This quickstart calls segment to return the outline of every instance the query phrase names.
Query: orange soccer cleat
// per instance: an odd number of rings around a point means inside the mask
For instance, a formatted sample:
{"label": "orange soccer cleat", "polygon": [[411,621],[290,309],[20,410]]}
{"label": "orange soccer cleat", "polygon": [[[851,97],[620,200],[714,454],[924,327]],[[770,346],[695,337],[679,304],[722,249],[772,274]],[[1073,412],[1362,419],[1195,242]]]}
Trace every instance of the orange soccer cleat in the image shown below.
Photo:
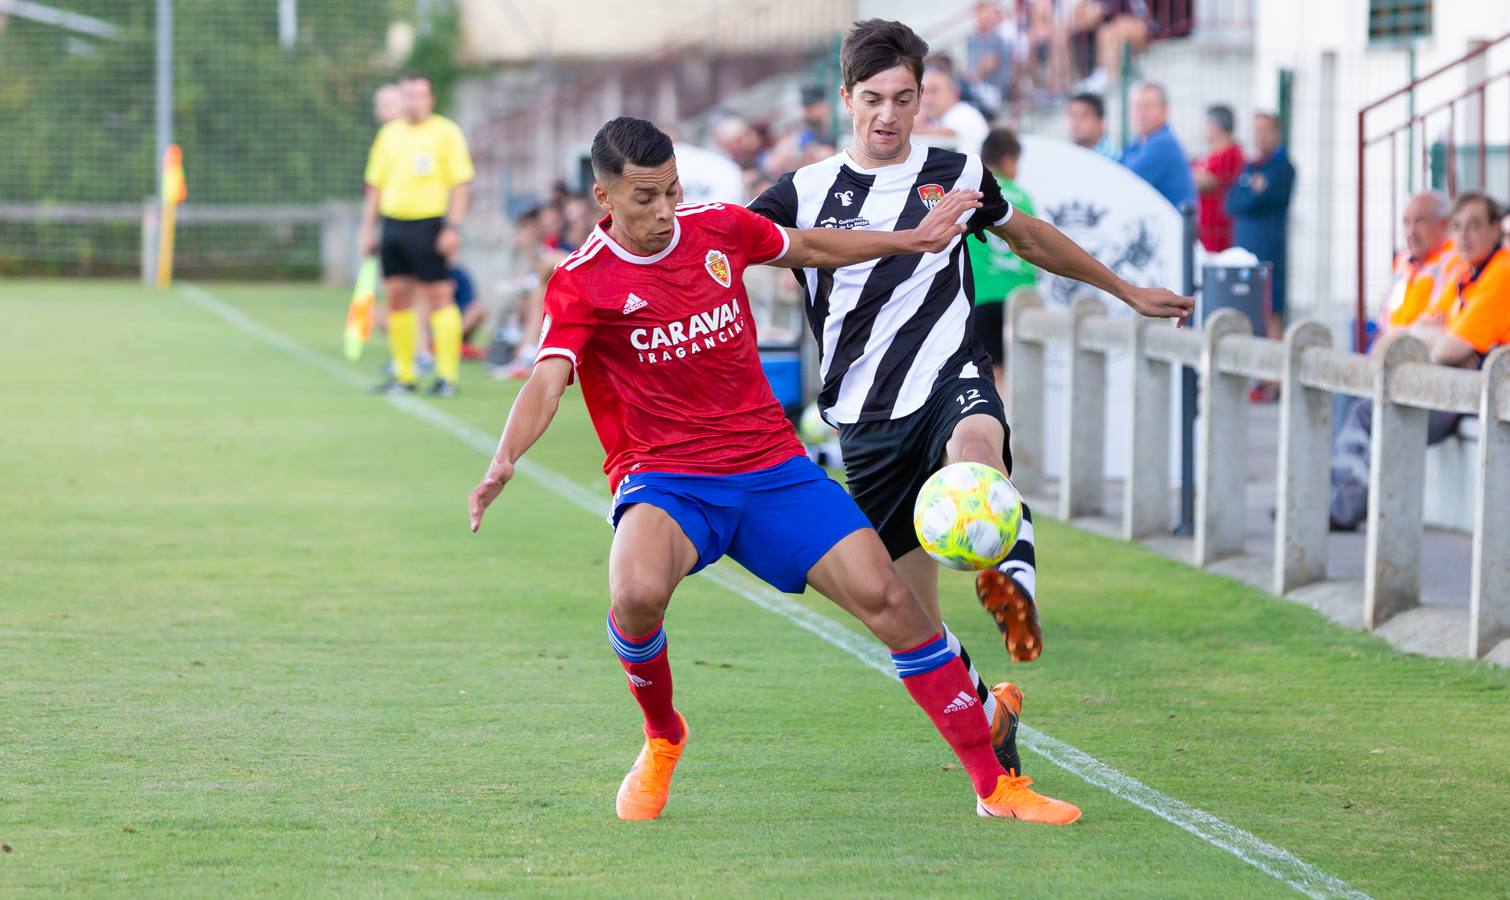
{"label": "orange soccer cleat", "polygon": [[1016,734],[1023,701],[1022,691],[1011,682],[1001,682],[990,689],[997,702],[990,725],[992,745],[998,760],[1008,773],[1015,776],[1022,774],[1020,758],[1017,748]]}
{"label": "orange soccer cleat", "polygon": [[976,579],[977,597],[982,605],[993,617],[1002,633],[1005,646],[1013,662],[1028,662],[1037,659],[1042,652],[1043,638],[1034,600],[1009,576],[995,569],[980,571]]}
{"label": "orange soccer cleat", "polygon": [[671,779],[675,768],[685,747],[690,733],[684,717],[678,712],[678,718],[682,721],[684,732],[681,742],[675,743],[665,739],[648,737],[633,766],[621,784],[616,800],[617,816],[623,820],[649,820],[657,817],[668,801]]}
{"label": "orange soccer cleat", "polygon": [[1042,824],[1067,825],[1077,821],[1081,815],[1080,809],[1075,805],[1041,795],[1031,789],[1032,779],[1027,777],[1003,775],[999,778],[995,789],[989,797],[978,798],[977,813],[983,817],[1013,818]]}

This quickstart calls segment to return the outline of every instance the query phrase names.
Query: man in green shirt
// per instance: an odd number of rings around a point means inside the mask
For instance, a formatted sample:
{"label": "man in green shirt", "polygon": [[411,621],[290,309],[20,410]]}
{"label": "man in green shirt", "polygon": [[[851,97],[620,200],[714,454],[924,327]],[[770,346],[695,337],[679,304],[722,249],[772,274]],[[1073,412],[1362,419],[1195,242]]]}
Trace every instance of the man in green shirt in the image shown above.
{"label": "man in green shirt", "polygon": [[[1036,285],[1037,269],[1014,253],[1005,240],[988,231],[982,233],[983,240],[967,241],[974,286],[973,328],[991,357],[999,387],[1003,383],[1005,363],[1003,334],[1005,302],[1016,289]],[[996,127],[990,131],[982,146],[981,157],[984,164],[996,177],[1003,195],[1013,207],[1031,216],[1036,214],[1031,198],[1015,181],[1022,146],[1014,131],[1005,127]]]}

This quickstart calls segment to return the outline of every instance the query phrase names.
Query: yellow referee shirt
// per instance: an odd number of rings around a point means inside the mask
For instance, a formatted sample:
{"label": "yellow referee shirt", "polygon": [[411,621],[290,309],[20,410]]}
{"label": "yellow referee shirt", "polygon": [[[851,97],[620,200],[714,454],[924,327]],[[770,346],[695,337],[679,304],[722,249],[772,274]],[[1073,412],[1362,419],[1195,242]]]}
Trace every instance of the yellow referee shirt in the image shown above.
{"label": "yellow referee shirt", "polygon": [[386,218],[413,220],[445,216],[452,187],[473,180],[474,170],[462,131],[454,122],[435,114],[418,124],[411,124],[405,119],[393,120],[380,129],[371,148],[364,178],[366,183],[380,190],[379,212]]}

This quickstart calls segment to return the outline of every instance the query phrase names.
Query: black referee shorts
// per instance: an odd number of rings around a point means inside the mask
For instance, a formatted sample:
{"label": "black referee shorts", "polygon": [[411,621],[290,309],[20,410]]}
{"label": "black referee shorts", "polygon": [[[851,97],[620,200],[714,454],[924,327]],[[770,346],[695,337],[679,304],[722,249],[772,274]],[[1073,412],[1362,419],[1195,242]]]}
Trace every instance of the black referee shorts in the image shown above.
{"label": "black referee shorts", "polygon": [[1011,470],[1010,435],[1003,404],[989,372],[980,377],[956,378],[938,387],[919,410],[901,419],[840,425],[840,441],[850,494],[878,532],[894,561],[919,546],[913,522],[913,508],[923,483],[945,462],[947,444],[961,419],[984,413],[1000,421],[1006,434],[1003,450],[1007,470]]}
{"label": "black referee shorts", "polygon": [[384,217],[382,221],[382,235],[380,243],[380,257],[384,277],[411,276],[421,282],[432,283],[448,280],[450,276],[448,261],[435,249],[436,240],[445,223],[444,217],[406,220]]}

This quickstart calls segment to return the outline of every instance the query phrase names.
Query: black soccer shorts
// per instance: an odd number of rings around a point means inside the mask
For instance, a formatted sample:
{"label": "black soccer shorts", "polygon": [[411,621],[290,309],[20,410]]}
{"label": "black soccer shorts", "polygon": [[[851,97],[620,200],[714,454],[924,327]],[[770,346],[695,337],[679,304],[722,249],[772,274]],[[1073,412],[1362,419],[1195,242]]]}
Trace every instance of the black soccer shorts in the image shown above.
{"label": "black soccer shorts", "polygon": [[444,217],[409,220],[394,219],[385,217],[382,222],[382,235],[380,243],[380,257],[384,277],[411,276],[424,283],[446,282],[450,277],[450,268],[447,261],[435,248],[437,238],[445,223]]}
{"label": "black soccer shorts", "polygon": [[1007,436],[1002,450],[1007,469],[1011,471],[1010,436],[1003,404],[989,371],[979,377],[955,378],[938,387],[919,410],[901,419],[840,425],[840,442],[850,494],[877,530],[894,561],[919,546],[913,522],[913,506],[925,481],[945,463],[947,445],[961,419],[984,413],[1000,421]]}

